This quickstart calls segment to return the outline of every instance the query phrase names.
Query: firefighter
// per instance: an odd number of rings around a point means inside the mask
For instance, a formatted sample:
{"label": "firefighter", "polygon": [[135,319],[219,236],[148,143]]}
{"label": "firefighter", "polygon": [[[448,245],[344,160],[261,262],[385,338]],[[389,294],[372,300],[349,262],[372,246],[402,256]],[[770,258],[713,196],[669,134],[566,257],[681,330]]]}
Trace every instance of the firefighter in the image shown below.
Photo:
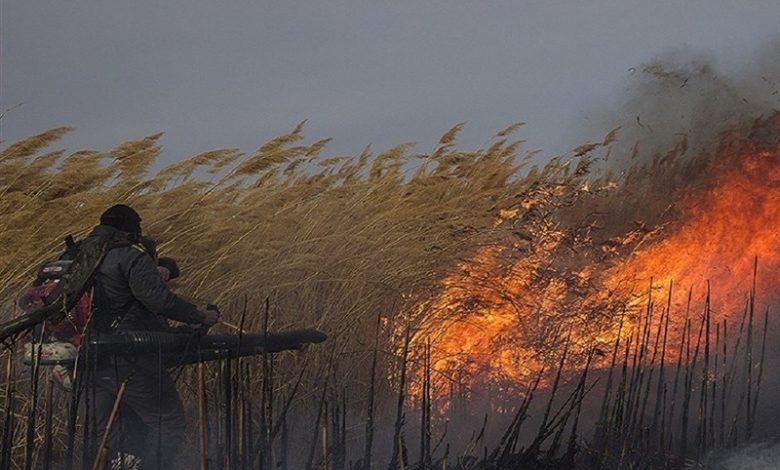
{"label": "firefighter", "polygon": [[[109,250],[95,274],[95,313],[93,317],[93,334],[116,333],[127,331],[163,331],[165,327],[158,316],[184,323],[208,328],[219,322],[219,314],[216,310],[201,309],[173,294],[153,259],[141,243],[141,218],[135,210],[125,205],[115,205],[104,212],[90,236],[108,236],[127,243],[115,243],[115,247]],[[185,425],[184,410],[174,382],[161,358],[157,355],[100,357],[98,351],[94,366],[94,371],[89,380],[93,397],[98,436],[104,432],[121,384],[126,383],[121,405],[122,410],[135,416],[143,422],[146,433],[144,446],[140,446],[142,455],[134,456],[133,460],[139,460],[143,469],[169,469],[181,447]],[[122,422],[112,428],[108,443],[109,455],[122,447]]]}

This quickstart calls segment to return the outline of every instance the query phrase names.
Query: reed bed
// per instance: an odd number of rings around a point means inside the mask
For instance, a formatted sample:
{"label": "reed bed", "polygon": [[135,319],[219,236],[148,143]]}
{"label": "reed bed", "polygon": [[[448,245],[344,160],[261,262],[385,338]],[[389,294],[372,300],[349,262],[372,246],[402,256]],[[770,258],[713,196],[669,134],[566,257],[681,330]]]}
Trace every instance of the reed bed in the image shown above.
{"label": "reed bed", "polygon": [[[474,404],[479,394],[449,374],[447,408],[437,407],[443,371],[434,369],[436,326],[453,320],[429,301],[445,289],[441,280],[456,277],[483,251],[505,250],[494,269],[507,269],[522,257],[539,273],[562,279],[595,259],[606,263],[657,234],[621,219],[620,212],[646,198],[669,175],[683,173],[701,162],[671,163],[675,152],[641,169],[660,176],[647,182],[635,168],[617,186],[611,174],[591,175],[591,163],[607,150],[615,133],[537,168],[533,156],[512,139],[520,124],[499,131],[486,148],[463,152],[454,145],[462,124],[447,131],[432,151],[417,155],[408,144],[374,154],[369,148],[357,156],[324,156],[327,140],[305,143],[302,124],[245,155],[236,149],[213,150],[182,160],[149,176],[161,153],[159,134],[122,144],[109,151],[48,151],[70,128],[54,129],[5,147],[0,153],[0,242],[4,247],[0,261],[0,320],[18,314],[13,300],[43,262],[58,255],[65,235],[84,236],[105,208],[118,202],[132,204],[142,215],[145,232],[159,241],[162,254],[176,258],[184,270],[174,289],[200,304],[219,303],[225,316],[219,331],[238,334],[310,326],[329,333],[329,342],[308,351],[219,361],[174,371],[192,423],[181,468],[387,469],[614,468],[673,468],[705,457],[711,451],[751,440],[761,399],[769,313],[760,328],[754,287],[740,327],[711,320],[709,294],[701,315],[686,314],[676,356],[669,338],[670,301],[658,310],[651,289],[644,309],[626,313],[626,298],[596,296],[598,303],[583,302],[598,286],[580,286],[582,295],[555,311],[539,310],[538,326],[548,322],[553,328],[528,331],[526,347],[538,352],[541,366],[509,396]],[[18,359],[21,344],[10,344],[3,352],[1,468],[101,468],[84,453],[88,441],[98,442],[88,416],[75,412],[71,395],[52,387],[48,369],[23,366]],[[614,342],[573,340],[567,334],[575,324],[591,324],[590,336],[613,328],[620,323]],[[660,224],[669,213],[646,208],[648,225]],[[551,259],[564,260],[568,270],[543,270]],[[609,221],[605,230],[595,230],[595,220]],[[668,203],[668,198],[658,197],[650,207]]]}

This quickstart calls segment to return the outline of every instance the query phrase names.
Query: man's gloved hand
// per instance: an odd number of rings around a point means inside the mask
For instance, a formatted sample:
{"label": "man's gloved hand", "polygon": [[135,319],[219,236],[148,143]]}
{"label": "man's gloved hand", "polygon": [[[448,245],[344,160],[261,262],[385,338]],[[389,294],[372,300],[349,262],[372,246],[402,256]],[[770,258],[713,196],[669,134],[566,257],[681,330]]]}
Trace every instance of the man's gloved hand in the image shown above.
{"label": "man's gloved hand", "polygon": [[158,261],[159,268],[165,269],[168,273],[168,277],[166,281],[175,279],[180,276],[180,270],[177,263],[175,259],[168,257],[161,257]]}
{"label": "man's gloved hand", "polygon": [[209,327],[213,326],[219,322],[221,315],[218,308],[214,305],[208,305],[205,310],[200,311],[204,316],[202,323],[203,326]]}

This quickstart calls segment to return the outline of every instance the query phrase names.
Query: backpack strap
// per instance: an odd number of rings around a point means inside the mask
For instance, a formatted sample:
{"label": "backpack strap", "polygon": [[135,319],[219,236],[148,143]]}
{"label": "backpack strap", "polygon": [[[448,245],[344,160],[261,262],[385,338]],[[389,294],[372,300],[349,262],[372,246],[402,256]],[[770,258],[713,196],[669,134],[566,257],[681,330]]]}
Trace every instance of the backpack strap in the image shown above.
{"label": "backpack strap", "polygon": [[78,242],[78,251],[75,255],[70,267],[46,299],[47,306],[57,303],[62,305],[63,314],[72,309],[81,297],[88,289],[113,242],[113,236],[109,236],[89,238]]}

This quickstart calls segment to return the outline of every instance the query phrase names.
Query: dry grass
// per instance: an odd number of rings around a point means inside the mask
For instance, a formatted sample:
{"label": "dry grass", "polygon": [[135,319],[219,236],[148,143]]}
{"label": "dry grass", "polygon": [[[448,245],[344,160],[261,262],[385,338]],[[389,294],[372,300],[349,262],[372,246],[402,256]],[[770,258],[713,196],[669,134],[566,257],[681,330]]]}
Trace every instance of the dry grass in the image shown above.
{"label": "dry grass", "polygon": [[[513,197],[525,184],[516,178],[518,167],[508,143],[498,143],[488,151],[457,152],[448,144],[458,129],[448,132],[432,156],[410,155],[407,146],[399,146],[374,156],[367,151],[358,157],[322,158],[325,141],[302,145],[302,126],[273,140],[247,156],[234,149],[212,150],[167,167],[152,177],[146,174],[159,155],[158,135],[121,144],[109,152],[81,151],[65,156],[63,151],[45,152],[68,128],[54,129],[9,146],[0,153],[0,242],[5,247],[0,262],[0,295],[10,300],[31,278],[40,263],[58,253],[64,235],[87,233],[107,206],[120,202],[134,205],[142,215],[145,232],[161,241],[161,251],[180,260],[185,272],[177,289],[198,300],[227,304],[237,297],[248,296],[251,304],[258,305],[269,296],[280,312],[273,319],[277,326],[291,324],[317,326],[336,332],[356,326],[403,295],[413,295],[433,287],[444,271],[496,235],[493,223],[500,208],[511,205]],[[258,329],[257,316],[248,317],[248,329]],[[418,167],[412,176],[406,175],[409,166]]]}

